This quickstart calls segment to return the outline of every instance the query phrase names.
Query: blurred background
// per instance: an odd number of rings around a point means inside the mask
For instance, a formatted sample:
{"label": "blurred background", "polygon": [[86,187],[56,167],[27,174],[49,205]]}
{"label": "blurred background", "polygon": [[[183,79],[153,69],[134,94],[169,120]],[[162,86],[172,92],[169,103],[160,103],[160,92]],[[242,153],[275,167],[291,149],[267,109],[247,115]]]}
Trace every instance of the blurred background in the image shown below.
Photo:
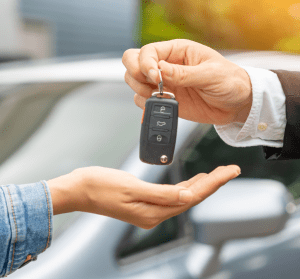
{"label": "blurred background", "polygon": [[[41,59],[57,58],[55,63],[63,61],[65,57],[72,57],[67,61],[76,61],[80,59],[114,57],[121,58],[124,51],[129,48],[142,46],[152,42],[182,38],[193,40],[209,46],[225,54],[267,50],[278,51],[296,54],[300,53],[300,3],[288,0],[253,0],[249,1],[235,0],[89,0],[2,0],[0,12],[0,62],[25,61],[35,61]],[[277,172],[273,162],[261,168],[261,163],[255,162],[244,162],[242,157],[243,170],[248,169],[251,177],[275,179],[285,183],[296,198],[300,198],[300,179],[294,169],[291,175],[287,176],[287,169],[282,168],[283,163],[278,164]],[[209,165],[207,160],[206,165],[196,166],[194,176],[200,169],[209,172],[214,166]],[[83,72],[91,69],[90,64],[78,67]],[[74,71],[74,64],[67,69],[63,69],[62,73]],[[139,129],[137,125],[134,138],[138,141]],[[117,76],[122,76],[121,62]],[[35,77],[33,73],[28,80],[30,84]],[[217,144],[211,141],[212,149],[216,149]],[[227,163],[237,163],[236,155],[233,160]],[[221,146],[224,155],[225,149],[230,147]],[[50,75],[47,69],[43,76]],[[253,154],[252,149],[248,149],[248,154]],[[14,71],[8,76],[16,76]],[[29,71],[25,69],[21,75]],[[57,69],[62,69],[57,63]],[[41,71],[36,68],[36,74]],[[214,164],[220,163],[215,159]],[[128,125],[134,122],[130,120]],[[191,173],[193,168],[189,166]],[[2,82],[6,82],[5,77]]]}
{"label": "blurred background", "polygon": [[133,46],[132,35],[137,4],[136,1],[126,0],[104,0],[100,1],[88,0],[84,1],[76,0],[1,0],[0,19],[0,61],[8,61],[22,59],[33,59],[88,54],[103,52],[123,51]]}
{"label": "blurred background", "polygon": [[22,59],[34,59],[61,56],[89,54],[117,51],[122,52],[128,48],[135,46],[139,47],[150,42],[180,38],[190,39],[210,46],[220,50],[274,50],[298,53],[300,49],[300,4],[295,1],[269,0],[262,1],[258,0],[247,1],[237,0],[124,0],[104,0],[100,1],[90,0],[2,0],[0,14],[0,61],[8,61]]}
{"label": "blurred background", "polygon": [[141,8],[140,34],[136,38],[138,43],[143,45],[153,41],[166,40],[177,38],[184,38],[194,40],[210,46],[217,49],[236,50],[274,50],[292,52],[299,52],[300,48],[300,34],[299,29],[300,9],[300,5],[297,1],[267,0],[262,1],[258,0],[245,1],[239,0],[161,0],[151,1],[143,0],[140,6]]}
{"label": "blurred background", "polygon": [[[300,160],[267,162],[263,157],[261,147],[239,149],[228,146],[219,137],[211,126],[186,122],[178,129],[177,146],[183,145],[170,168],[142,164],[138,157],[141,111],[132,100],[134,93],[124,81],[125,69],[121,61],[122,54],[128,48],[139,47],[152,42],[182,38],[193,40],[218,50],[233,62],[255,67],[292,70],[299,70],[300,60],[300,3],[287,0],[86,0],[0,0],[0,88],[0,182],[4,185],[9,183],[22,184],[60,176],[79,168],[93,165],[125,169],[145,181],[173,184],[186,180],[201,172],[209,172],[220,165],[239,164],[242,170],[240,186],[249,183],[249,188],[254,200],[249,207],[245,206],[250,197],[248,192],[229,195],[237,205],[229,204],[228,223],[235,222],[246,238],[254,238],[229,243],[221,253],[222,272],[213,279],[299,278],[300,244],[300,207],[294,212],[283,232],[277,233],[287,221],[286,204],[290,197],[282,190],[278,199],[268,200],[272,188],[275,192],[278,187],[276,180],[284,184],[299,205],[300,201]],[[54,242],[49,251],[40,256],[38,261],[19,271],[11,278],[164,278],[199,278],[210,261],[218,260],[220,249],[219,242],[213,249],[215,255],[193,234],[206,227],[187,213],[170,219],[149,231],[143,230],[104,216],[89,215],[76,212],[54,216]],[[219,201],[227,200],[226,195],[213,202],[219,225],[224,223],[223,207]],[[258,226],[259,230],[251,232],[254,218],[259,222],[266,212],[273,213]],[[278,230],[274,228],[273,203],[280,209]],[[145,259],[144,265],[138,264],[128,272],[125,266],[137,263]],[[258,239],[267,231],[274,233],[274,237]],[[244,214],[232,221],[231,217],[240,211]],[[40,265],[44,276],[33,272]],[[289,54],[259,52],[255,51],[281,51]],[[227,236],[227,240],[238,238],[234,233]],[[268,189],[268,195],[260,196],[262,189]],[[242,222],[250,216],[249,228]],[[221,228],[213,230],[222,234],[227,229]],[[251,209],[257,212],[251,221]],[[185,247],[192,248],[192,253],[186,252]],[[256,191],[251,183],[258,186]]]}

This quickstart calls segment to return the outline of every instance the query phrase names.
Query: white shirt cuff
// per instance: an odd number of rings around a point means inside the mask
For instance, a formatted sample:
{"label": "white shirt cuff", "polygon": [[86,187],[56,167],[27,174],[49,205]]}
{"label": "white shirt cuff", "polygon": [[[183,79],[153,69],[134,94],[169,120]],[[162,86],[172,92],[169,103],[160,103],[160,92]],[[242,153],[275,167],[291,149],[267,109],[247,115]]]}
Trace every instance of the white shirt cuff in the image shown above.
{"label": "white shirt cuff", "polygon": [[243,67],[249,75],[252,85],[252,90],[253,100],[251,110],[245,123],[233,123],[225,125],[215,125],[215,129],[224,142],[235,147],[241,147],[256,146],[260,145],[279,148],[283,146],[283,140],[286,123],[285,96],[280,82],[276,74],[268,70],[250,67]]}

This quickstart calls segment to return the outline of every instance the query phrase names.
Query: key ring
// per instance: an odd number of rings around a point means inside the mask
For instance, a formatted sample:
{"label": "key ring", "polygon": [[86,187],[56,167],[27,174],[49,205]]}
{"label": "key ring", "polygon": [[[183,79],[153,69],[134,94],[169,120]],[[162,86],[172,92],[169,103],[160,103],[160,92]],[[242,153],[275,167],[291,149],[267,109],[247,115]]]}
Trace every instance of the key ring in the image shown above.
{"label": "key ring", "polygon": [[161,73],[161,69],[159,69],[159,71],[160,83],[158,85],[159,90],[161,97],[163,94],[163,82]]}
{"label": "key ring", "polygon": [[[175,95],[173,93],[167,92],[162,93],[169,96],[173,99],[175,99]],[[152,96],[162,95],[161,94],[160,92],[155,92],[151,94],[153,95]]]}
{"label": "key ring", "polygon": [[155,92],[151,95],[153,96],[157,96],[159,94],[161,96],[165,95],[164,94],[168,95],[173,99],[175,99],[175,95],[173,93],[167,92],[163,92],[163,82],[161,73],[161,69],[159,69],[159,71],[160,83],[158,84],[159,92]]}

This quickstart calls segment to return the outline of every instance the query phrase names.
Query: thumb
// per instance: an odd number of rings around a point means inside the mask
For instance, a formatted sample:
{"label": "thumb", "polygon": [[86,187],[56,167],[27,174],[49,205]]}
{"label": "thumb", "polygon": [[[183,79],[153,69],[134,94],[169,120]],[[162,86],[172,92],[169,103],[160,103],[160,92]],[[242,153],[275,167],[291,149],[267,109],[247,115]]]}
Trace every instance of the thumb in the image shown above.
{"label": "thumb", "polygon": [[193,66],[189,66],[169,63],[163,60],[161,60],[158,65],[162,72],[163,82],[164,80],[164,85],[168,86],[183,87],[198,87],[204,86],[208,81],[213,79],[214,75],[212,71],[209,71],[207,63],[204,62],[201,64]]}

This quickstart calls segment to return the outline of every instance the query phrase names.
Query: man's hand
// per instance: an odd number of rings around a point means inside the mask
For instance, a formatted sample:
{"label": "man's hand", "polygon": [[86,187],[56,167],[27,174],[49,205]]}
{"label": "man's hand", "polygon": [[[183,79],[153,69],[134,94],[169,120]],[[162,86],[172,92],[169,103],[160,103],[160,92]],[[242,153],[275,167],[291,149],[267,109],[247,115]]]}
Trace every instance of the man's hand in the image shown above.
{"label": "man's hand", "polygon": [[146,99],[150,97],[153,91],[157,91],[157,85],[159,81],[158,69],[162,69],[162,76],[165,86],[164,90],[174,93],[179,104],[179,116],[185,119],[202,123],[208,123],[221,125],[233,122],[245,122],[250,111],[252,103],[251,84],[250,79],[246,71],[233,63],[225,59],[222,55],[210,48],[198,43],[192,41],[179,39],[169,41],[154,43],[145,46],[140,49],[130,49],[125,52],[123,56],[123,63],[127,69],[125,76],[125,80],[132,89],[137,93],[135,96],[135,103],[143,109]]}
{"label": "man's hand", "polygon": [[148,183],[136,178],[132,175],[123,171],[100,167],[90,167],[78,169],[69,174],[48,181],[52,199],[54,214],[58,214],[75,211],[80,211],[94,213],[104,215],[121,220],[146,229],[152,228],[167,219],[183,212],[202,201],[219,189],[223,185],[240,174],[240,167],[233,165],[225,167],[219,167],[208,174],[201,173],[187,181],[182,182],[176,185],[163,185]]}

